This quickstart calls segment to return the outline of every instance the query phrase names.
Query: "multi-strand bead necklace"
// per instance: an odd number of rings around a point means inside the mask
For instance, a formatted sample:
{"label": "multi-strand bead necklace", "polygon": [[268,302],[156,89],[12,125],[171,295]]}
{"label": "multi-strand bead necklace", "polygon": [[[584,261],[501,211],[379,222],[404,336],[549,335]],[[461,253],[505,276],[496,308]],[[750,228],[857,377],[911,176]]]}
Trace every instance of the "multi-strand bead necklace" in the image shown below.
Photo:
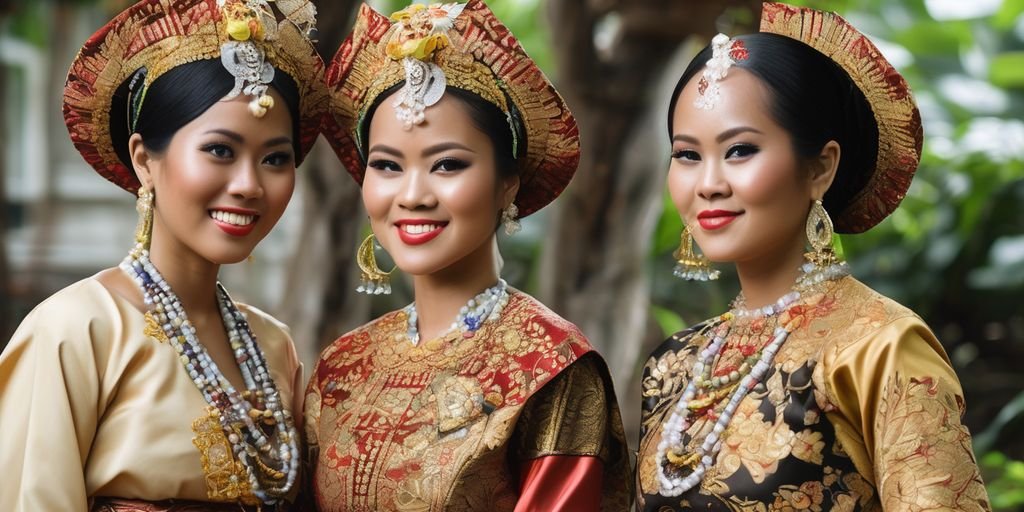
{"label": "multi-strand bead necklace", "polygon": [[[680,398],[662,427],[662,437],[657,449],[656,468],[661,494],[665,496],[678,496],[698,485],[713,463],[722,445],[721,438],[742,400],[761,382],[771,366],[774,357],[792,330],[791,325],[776,325],[770,341],[746,359],[735,369],[723,375],[712,376],[715,363],[722,352],[733,325],[733,319],[765,319],[778,316],[799,300],[804,292],[824,282],[837,279],[849,273],[847,265],[842,262],[821,268],[810,262],[804,265],[793,289],[772,304],[751,310],[743,309],[742,294],[735,301],[733,309],[711,321],[706,332],[715,332],[710,341],[701,351],[691,371],[691,377]],[[696,440],[695,448],[688,451],[684,440],[685,432],[693,425],[693,413],[697,410],[706,410],[723,401],[726,395],[729,399],[718,413],[714,425],[702,440]]]}
{"label": "multi-strand bead necklace", "polygon": [[298,438],[290,412],[285,409],[279,392],[270,375],[267,363],[245,318],[220,284],[217,288],[219,306],[230,344],[247,388],[244,395],[235,389],[219,369],[199,340],[181,302],[150,260],[148,251],[138,245],[120,265],[141,289],[145,302],[150,308],[148,315],[155,319],[166,338],[176,351],[188,374],[218,418],[236,458],[246,469],[253,496],[267,504],[275,504],[291,491],[296,481],[300,464]]}
{"label": "multi-strand bead necklace", "polygon": [[[497,283],[469,300],[466,305],[461,308],[455,320],[451,325],[440,337],[444,337],[453,332],[461,332],[465,335],[471,335],[481,328],[485,322],[497,320],[509,299],[506,282],[499,278]],[[418,329],[418,316],[414,302],[404,308],[407,318],[407,337],[416,346],[420,341],[420,335]]]}

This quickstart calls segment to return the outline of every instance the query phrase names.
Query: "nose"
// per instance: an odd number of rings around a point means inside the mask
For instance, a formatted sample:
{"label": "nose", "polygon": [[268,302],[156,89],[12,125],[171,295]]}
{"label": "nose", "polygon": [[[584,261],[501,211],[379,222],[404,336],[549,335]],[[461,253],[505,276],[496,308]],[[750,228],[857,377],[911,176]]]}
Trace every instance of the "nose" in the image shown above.
{"label": "nose", "polygon": [[713,198],[728,197],[731,191],[728,183],[724,176],[721,163],[716,161],[708,160],[703,167],[700,178],[697,184],[696,191],[697,195],[702,198],[708,200]]}
{"label": "nose", "polygon": [[228,192],[233,196],[243,199],[257,199],[263,196],[264,192],[262,181],[258,169],[258,165],[247,160],[240,160],[238,165],[232,171],[231,178],[228,184]]}
{"label": "nose", "polygon": [[417,169],[407,169],[403,174],[401,184],[401,188],[398,193],[398,205],[402,208],[407,210],[428,209],[435,207],[437,204],[437,199],[432,189],[429,171]]}

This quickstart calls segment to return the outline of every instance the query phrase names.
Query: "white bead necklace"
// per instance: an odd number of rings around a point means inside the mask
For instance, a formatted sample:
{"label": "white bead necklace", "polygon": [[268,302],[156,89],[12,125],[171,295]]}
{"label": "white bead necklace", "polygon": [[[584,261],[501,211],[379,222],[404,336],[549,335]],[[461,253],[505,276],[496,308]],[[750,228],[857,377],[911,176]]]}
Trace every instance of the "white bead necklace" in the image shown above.
{"label": "white bead necklace", "polygon": [[[772,340],[761,350],[759,358],[746,375],[731,375],[740,382],[733,391],[711,430],[693,453],[686,455],[683,440],[684,433],[692,426],[690,403],[697,395],[698,387],[708,387],[702,379],[703,373],[713,365],[716,357],[721,353],[729,333],[729,329],[719,332],[701,352],[692,370],[691,378],[668,419],[663,424],[661,440],[657,448],[655,465],[660,488],[659,493],[664,496],[678,496],[698,485],[714,461],[722,445],[721,438],[741,402],[761,381],[770,368],[774,357],[791,332],[788,326],[776,326]],[[786,310],[801,297],[802,292],[824,281],[837,279],[849,273],[847,263],[841,262],[821,269],[809,262],[800,268],[802,272],[792,290],[773,303],[763,307],[750,310],[734,307],[731,311],[720,316],[708,329],[712,329],[735,318],[757,318],[777,315]],[[680,465],[693,468],[686,476],[669,474],[665,469],[671,465],[676,473],[680,472]],[[734,304],[743,304],[742,294]],[[716,386],[729,384],[716,382]]]}
{"label": "white bead necklace", "polygon": [[[246,469],[253,495],[265,504],[277,503],[289,493],[296,481],[300,463],[297,433],[290,412],[285,409],[278,390],[270,375],[265,358],[245,318],[220,284],[217,288],[219,307],[229,340],[248,392],[249,400],[245,399],[224,376],[198,339],[195,328],[188,319],[183,306],[168,284],[149,259],[149,251],[137,245],[120,266],[141,289],[146,304],[151,308],[149,314],[156,320],[167,339],[177,352],[186,371],[207,402],[219,412],[217,416],[236,457]],[[268,435],[262,424],[273,426],[274,434]]]}
{"label": "white bead necklace", "polygon": [[[485,322],[497,320],[509,299],[506,282],[499,278],[497,283],[469,300],[466,305],[461,308],[455,320],[447,330],[438,337],[443,337],[453,332],[460,331],[465,335],[479,330]],[[420,341],[420,335],[418,329],[418,316],[414,302],[404,308],[407,318],[407,338],[416,346]]]}

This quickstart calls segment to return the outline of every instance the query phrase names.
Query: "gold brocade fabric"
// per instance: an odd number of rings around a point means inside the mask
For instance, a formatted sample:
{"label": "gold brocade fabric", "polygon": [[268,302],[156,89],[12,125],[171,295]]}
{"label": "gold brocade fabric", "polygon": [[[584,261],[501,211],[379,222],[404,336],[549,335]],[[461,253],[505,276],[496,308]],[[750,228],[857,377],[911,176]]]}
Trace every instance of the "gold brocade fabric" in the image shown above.
{"label": "gold brocade fabric", "polygon": [[[660,496],[654,463],[663,423],[686,386],[701,349],[707,344],[700,325],[671,337],[654,352],[644,368],[642,430],[637,472],[639,509],[644,511],[705,510],[738,511],[859,511],[990,510],[990,504],[971,449],[970,434],[960,421],[964,405],[961,388],[940,344],[921,320],[907,309],[869,289],[849,276],[820,292],[803,298],[789,312],[798,325],[779,350],[765,379],[744,398],[722,436],[722,448],[701,484],[678,497]],[[698,418],[684,435],[684,444],[703,437],[715,421]],[[726,344],[739,342],[730,334]]]}
{"label": "gold brocade fabric", "polygon": [[470,337],[455,333],[414,346],[407,340],[407,317],[403,311],[392,312],[340,338],[323,352],[308,388],[305,405],[306,431],[312,469],[312,491],[318,510],[511,511],[516,507],[520,472],[528,461],[547,455],[597,456],[603,463],[602,510],[626,511],[630,503],[628,458],[619,413],[606,367],[577,328],[523,293],[513,291],[499,321],[489,322]]}
{"label": "gold brocade fabric", "polygon": [[[156,502],[187,500],[194,502],[226,501],[239,508],[234,499],[215,499],[208,477],[202,462],[234,460],[218,450],[226,441],[222,431],[194,432],[192,423],[208,417],[206,401],[187,374],[173,346],[146,335],[146,317],[123,298],[111,293],[94,276],[69,286],[44,301],[25,318],[0,357],[0,465],[5,471],[0,483],[0,510],[16,512],[86,512],[94,498],[109,497]],[[301,367],[286,327],[257,309],[239,304],[268,361],[270,373],[285,403],[292,411],[301,411]],[[215,451],[200,452],[202,446]]]}

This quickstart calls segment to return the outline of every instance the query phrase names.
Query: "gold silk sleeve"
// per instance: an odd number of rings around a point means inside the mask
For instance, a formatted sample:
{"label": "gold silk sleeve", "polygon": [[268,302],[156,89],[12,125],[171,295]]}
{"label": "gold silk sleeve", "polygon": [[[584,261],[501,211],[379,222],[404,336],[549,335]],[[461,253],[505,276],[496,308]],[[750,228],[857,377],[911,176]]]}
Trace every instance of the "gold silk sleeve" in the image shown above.
{"label": "gold silk sleeve", "polygon": [[597,357],[585,356],[564,370],[529,398],[517,423],[516,431],[513,437],[516,457],[520,461],[551,455],[573,455],[596,456],[608,463],[610,431],[612,423],[605,382],[602,376],[603,367]]}
{"label": "gold silk sleeve", "polygon": [[838,441],[865,477],[874,480],[884,511],[956,510],[963,511],[991,510],[972,449],[970,433],[961,422],[964,406],[962,389],[943,349],[926,325],[917,316],[907,315],[888,322],[861,338],[825,353],[825,386],[830,420],[835,424]]}

